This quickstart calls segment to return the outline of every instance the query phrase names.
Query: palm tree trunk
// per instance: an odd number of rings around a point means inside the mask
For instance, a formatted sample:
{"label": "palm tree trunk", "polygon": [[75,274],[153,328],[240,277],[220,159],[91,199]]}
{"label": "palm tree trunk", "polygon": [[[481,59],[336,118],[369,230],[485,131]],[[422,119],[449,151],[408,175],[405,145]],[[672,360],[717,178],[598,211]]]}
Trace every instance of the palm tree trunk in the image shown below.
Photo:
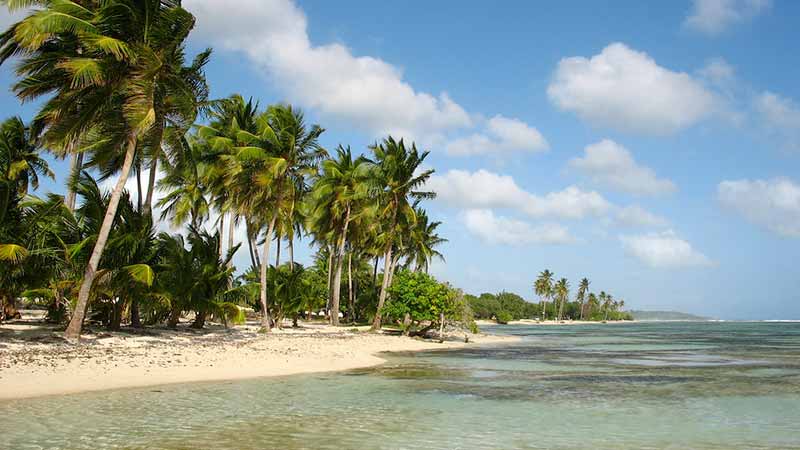
{"label": "palm tree trunk", "polygon": [[278,210],[276,209],[270,222],[264,242],[263,249],[263,263],[260,268],[260,300],[262,311],[261,325],[263,330],[267,332],[271,331],[271,323],[267,300],[267,270],[269,258],[269,253],[272,236],[278,216]]}
{"label": "palm tree trunk", "polygon": [[249,221],[245,221],[246,232],[248,247],[249,254],[251,261],[252,267],[254,268],[258,267],[256,263],[255,254],[253,248],[253,241],[250,230],[250,226]]}
{"label": "palm tree trunk", "polygon": [[141,328],[141,321],[139,305],[139,297],[134,297],[131,302],[131,307],[130,311],[131,317],[131,326],[134,328]]}
{"label": "palm tree trunk", "polygon": [[276,236],[276,258],[275,265],[276,269],[279,267],[280,263],[281,243],[281,239],[280,236]]}
{"label": "palm tree trunk", "polygon": [[[80,174],[83,164],[83,153],[73,153],[71,157],[70,173],[67,182],[67,191],[65,204],[70,211],[74,211],[76,203],[76,193],[73,187],[73,182]],[[70,144],[68,152],[74,150],[74,144]]]}
{"label": "palm tree trunk", "polygon": [[381,322],[382,318],[381,311],[384,305],[386,299],[390,274],[389,275],[392,258],[392,245],[389,245],[384,256],[384,270],[383,279],[376,312],[372,326],[372,330],[379,330],[381,327]]}
{"label": "palm tree trunk", "polygon": [[222,258],[223,256],[223,245],[224,225],[224,221],[225,213],[222,211],[220,211],[219,221],[218,244],[218,249],[219,257]]}
{"label": "palm tree trunk", "polygon": [[337,251],[335,277],[333,283],[333,291],[331,309],[331,317],[330,321],[331,325],[338,326],[339,322],[340,297],[341,293],[341,278],[344,259],[344,252],[350,217],[350,208],[348,204],[346,212],[342,233]]}
{"label": "palm tree trunk", "polygon": [[156,177],[157,177],[158,159],[160,155],[162,137],[163,135],[163,126],[158,126],[157,132],[159,135],[157,139],[158,144],[153,154],[150,169],[148,184],[148,189],[145,201],[145,209],[147,214],[151,214],[152,208],[152,202],[154,193]]}
{"label": "palm tree trunk", "polygon": [[[228,249],[229,253],[235,246],[234,240],[235,226],[234,216],[232,211],[229,216],[229,221],[228,244]],[[232,257],[228,263],[228,266],[230,269],[233,265],[233,259]]]}
{"label": "palm tree trunk", "polygon": [[293,236],[292,234],[289,238],[289,248],[288,246],[289,252],[290,270],[293,271],[294,267],[294,261],[293,240]]}
{"label": "palm tree trunk", "polygon": [[127,140],[127,148],[122,169],[112,194],[93,250],[82,281],[75,309],[65,333],[65,338],[72,341],[79,341],[84,318],[88,303],[90,293],[97,269],[110,233],[124,186],[129,175],[135,154],[137,140],[135,135],[131,134]]}
{"label": "palm tree trunk", "polygon": [[325,313],[327,317],[327,315],[330,309],[332,293],[332,276],[333,252],[328,245],[328,251],[329,255],[328,262],[328,276],[327,285],[328,289],[326,305],[325,309]]}
{"label": "palm tree trunk", "polygon": [[142,212],[142,194],[141,171],[141,163],[137,161],[137,166],[135,171],[137,186],[137,211]]}
{"label": "palm tree trunk", "polygon": [[348,300],[349,318],[351,323],[355,323],[355,317],[354,294],[353,286],[352,269],[352,247],[351,251],[348,255]]}
{"label": "palm tree trunk", "polygon": [[377,277],[378,266],[379,262],[379,256],[376,256],[374,260],[374,265],[372,281],[373,286],[375,285]]}

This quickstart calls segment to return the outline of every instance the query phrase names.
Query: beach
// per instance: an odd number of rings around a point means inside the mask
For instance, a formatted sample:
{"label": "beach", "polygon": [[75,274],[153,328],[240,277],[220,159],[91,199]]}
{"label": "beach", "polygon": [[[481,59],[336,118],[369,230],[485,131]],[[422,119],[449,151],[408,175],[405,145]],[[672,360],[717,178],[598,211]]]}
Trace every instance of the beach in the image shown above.
{"label": "beach", "polygon": [[182,327],[177,330],[163,328],[86,334],[79,345],[68,344],[60,338],[61,333],[37,322],[22,322],[0,325],[0,382],[4,387],[0,392],[0,400],[178,383],[230,380],[344,370],[369,367],[384,363],[381,352],[400,352],[462,347],[466,345],[507,342],[515,338],[481,334],[469,336],[470,344],[465,343],[463,333],[451,335],[444,343],[401,336],[394,334],[369,332],[367,327],[332,327],[327,325],[301,323],[299,328],[286,327],[267,334],[259,333],[255,322],[226,329],[217,325],[201,332]]}

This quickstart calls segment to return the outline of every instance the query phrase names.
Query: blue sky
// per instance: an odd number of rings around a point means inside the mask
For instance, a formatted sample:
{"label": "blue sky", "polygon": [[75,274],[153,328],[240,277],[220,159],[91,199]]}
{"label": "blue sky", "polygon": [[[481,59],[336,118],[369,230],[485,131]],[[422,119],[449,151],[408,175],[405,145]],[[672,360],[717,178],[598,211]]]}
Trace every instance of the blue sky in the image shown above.
{"label": "blue sky", "polygon": [[[632,308],[680,310],[730,319],[800,318],[800,279],[796,262],[800,251],[800,66],[796,50],[800,3],[763,0],[707,0],[664,2],[503,2],[500,6],[478,1],[405,2],[241,0],[235,9],[222,0],[184,0],[184,5],[198,16],[198,28],[190,40],[193,53],[209,45],[216,50],[207,72],[214,97],[239,92],[266,103],[288,102],[304,108],[310,120],[327,127],[322,144],[331,149],[341,143],[360,150],[390,132],[414,141],[432,153],[427,163],[438,172],[429,185],[440,197],[428,205],[450,242],[442,248],[447,262],[434,264],[434,274],[472,293],[510,290],[533,300],[531,285],[536,273],[547,268],[575,283],[588,276],[594,290],[607,290]],[[4,114],[31,117],[33,104],[21,108],[6,88],[0,94]],[[65,164],[54,163],[60,178],[44,189],[61,190]],[[13,79],[10,66],[0,68],[0,82],[7,87]]]}

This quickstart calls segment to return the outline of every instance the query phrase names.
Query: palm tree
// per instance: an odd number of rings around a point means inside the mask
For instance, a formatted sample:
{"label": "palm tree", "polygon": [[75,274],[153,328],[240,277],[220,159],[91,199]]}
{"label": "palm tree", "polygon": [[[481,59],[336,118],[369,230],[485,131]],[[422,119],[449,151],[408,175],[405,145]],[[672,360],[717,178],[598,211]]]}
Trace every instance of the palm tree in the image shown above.
{"label": "palm tree", "polygon": [[587,278],[583,278],[580,282],[579,287],[577,294],[577,299],[580,303],[580,320],[584,320],[585,306],[585,302],[587,293],[588,293],[590,282]]}
{"label": "palm tree", "polygon": [[39,147],[29,129],[18,116],[5,120],[0,126],[0,224],[4,220],[6,213],[12,205],[13,198],[22,200],[28,193],[30,188],[37,189],[39,185],[39,175],[54,178],[46,161],[39,156]]}
{"label": "palm tree", "polygon": [[396,141],[390,136],[381,143],[373,145],[371,149],[374,155],[375,167],[373,171],[373,181],[378,195],[379,209],[377,214],[382,225],[380,240],[383,244],[384,270],[377,309],[372,326],[373,331],[381,328],[381,311],[386,299],[391,278],[396,262],[393,258],[393,249],[401,244],[402,227],[415,224],[416,214],[412,205],[419,200],[435,198],[435,193],[420,190],[435,170],[420,170],[423,163],[430,152],[419,152],[413,142],[409,150],[402,140]]}
{"label": "palm tree", "polygon": [[408,262],[410,265],[413,261],[415,271],[423,270],[427,274],[429,266],[434,257],[444,261],[444,256],[435,248],[444,243],[448,242],[448,240],[439,236],[436,231],[442,222],[436,221],[430,221],[426,211],[420,208],[415,208],[416,218],[416,224],[410,231],[408,251]]}
{"label": "palm tree", "polygon": [[331,324],[337,326],[339,322],[341,283],[342,272],[345,254],[345,247],[348,240],[348,231],[351,221],[361,214],[364,200],[368,198],[368,182],[370,174],[370,164],[366,158],[360,157],[354,159],[350,148],[339,146],[335,158],[325,160],[322,164],[322,173],[316,180],[312,194],[314,206],[312,221],[321,229],[331,226],[334,230],[336,250],[333,273],[330,315]]}
{"label": "palm tree", "polygon": [[164,65],[164,56],[181,46],[194,24],[194,17],[172,0],[121,0],[80,5],[69,2],[53,2],[41,0],[23,4],[40,6],[0,37],[0,63],[15,54],[23,55],[19,72],[21,79],[14,87],[17,96],[24,100],[52,94],[36,118],[45,128],[44,141],[59,144],[80,140],[90,145],[94,154],[103,156],[95,162],[106,169],[120,167],[118,179],[112,192],[99,234],[85,271],[75,310],[65,334],[69,340],[79,339],[90,292],[112,225],[124,186],[134,161],[138,145],[146,139],[158,119],[158,96],[166,82],[159,74]]}
{"label": "palm tree", "polygon": [[237,136],[244,145],[235,148],[237,161],[242,168],[235,175],[234,203],[241,214],[250,217],[252,223],[264,223],[256,217],[267,211],[269,219],[264,237],[260,271],[260,299],[262,310],[262,326],[267,332],[271,327],[267,298],[267,270],[269,263],[269,251],[278,218],[282,209],[287,209],[295,199],[291,197],[292,189],[303,183],[306,178],[315,173],[318,163],[327,154],[317,141],[324,130],[317,125],[306,127],[302,112],[287,105],[276,105],[271,107],[256,119],[256,133],[240,130]]}
{"label": "palm tree", "polygon": [[546,320],[546,308],[547,302],[553,293],[553,278],[554,274],[548,270],[542,271],[534,284],[535,293],[540,297],[542,305],[542,321]]}
{"label": "palm tree", "polygon": [[590,317],[592,313],[600,306],[600,302],[596,294],[594,293],[589,293],[587,303],[587,307],[589,310]]}
{"label": "palm tree", "polygon": [[568,300],[569,296],[569,284],[567,278],[561,278],[554,286],[553,291],[559,303],[558,309],[557,320],[561,321],[563,311],[564,303]]}
{"label": "palm tree", "polygon": [[158,188],[169,191],[156,205],[162,209],[161,219],[169,218],[174,227],[180,226],[188,221],[193,228],[198,228],[203,220],[208,217],[210,207],[206,195],[207,190],[204,181],[204,173],[205,166],[201,161],[203,156],[201,144],[190,136],[181,140],[184,150],[174,154],[174,159],[167,167],[165,176],[158,184]]}

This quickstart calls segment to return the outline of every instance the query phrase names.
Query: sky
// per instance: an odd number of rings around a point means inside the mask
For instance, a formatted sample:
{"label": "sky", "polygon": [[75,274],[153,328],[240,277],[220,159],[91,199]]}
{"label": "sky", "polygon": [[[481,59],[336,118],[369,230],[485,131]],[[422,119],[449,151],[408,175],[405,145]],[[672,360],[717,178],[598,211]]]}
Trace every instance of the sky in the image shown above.
{"label": "sky", "polygon": [[[206,71],[214,98],[240,93],[266,104],[281,102],[303,108],[309,121],[327,128],[320,142],[331,151],[340,143],[366,153],[367,146],[391,133],[431,152],[425,164],[436,171],[426,187],[439,195],[425,205],[449,241],[440,248],[446,260],[433,262],[433,275],[471,293],[510,291],[536,301],[531,287],[537,274],[546,268],[575,285],[586,276],[593,290],[609,292],[632,308],[677,310],[725,319],[800,319],[800,84],[800,60],[795,43],[800,41],[800,2],[772,0],[602,1],[483,2],[463,1],[411,2],[240,0],[234,9],[224,0],[184,0],[183,5],[198,17],[188,50],[193,54],[211,46],[215,51]],[[7,88],[0,91],[3,116],[20,115],[28,120],[35,112],[36,104],[20,105]],[[58,176],[42,189],[62,192],[67,163],[52,161]],[[0,67],[0,86],[13,83],[13,63]],[[297,259],[309,263],[311,250],[300,244]],[[244,250],[235,259],[242,268],[249,263]],[[5,28],[13,19],[3,10],[0,23]]]}

